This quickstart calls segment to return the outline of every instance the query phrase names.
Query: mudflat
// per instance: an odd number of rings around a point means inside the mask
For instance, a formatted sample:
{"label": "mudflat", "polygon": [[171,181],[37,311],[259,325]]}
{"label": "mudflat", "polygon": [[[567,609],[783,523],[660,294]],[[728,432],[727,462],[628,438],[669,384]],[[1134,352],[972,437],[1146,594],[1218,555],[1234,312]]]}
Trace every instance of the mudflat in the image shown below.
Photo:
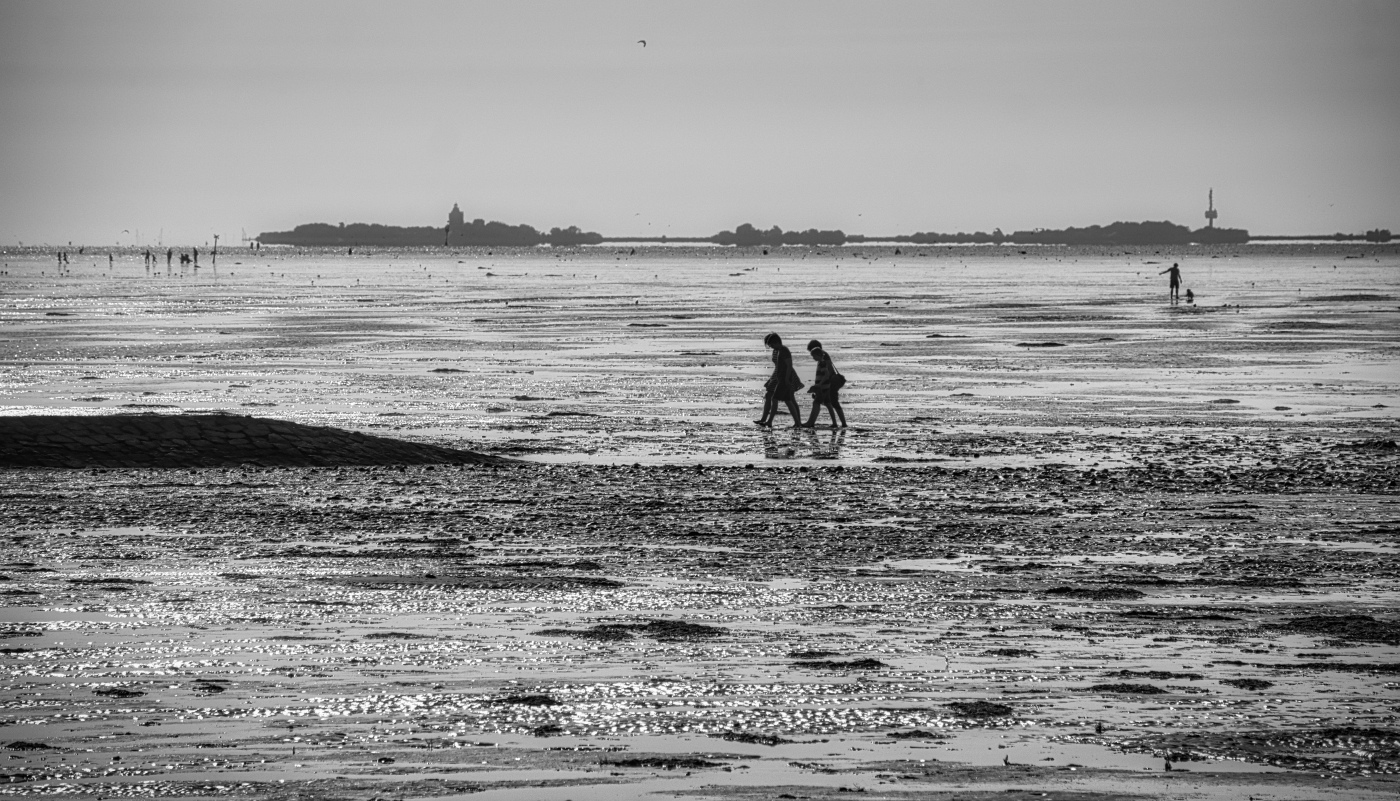
{"label": "mudflat", "polygon": [[[139,257],[52,274],[41,253],[6,253],[0,399],[5,415],[246,415],[514,458],[494,464],[395,462],[288,467],[246,461],[217,467],[6,469],[0,475],[3,794],[100,797],[411,798],[1008,798],[1385,798],[1400,790],[1397,439],[1400,261],[1395,248],[1318,246],[1173,251],[900,247],[754,251],[667,248],[436,252],[220,254],[218,272],[144,274]],[[765,431],[755,427],[770,329],[795,348],[821,338],[846,376],[849,430]],[[1154,272],[1178,260],[1200,305],[1170,306]]]}

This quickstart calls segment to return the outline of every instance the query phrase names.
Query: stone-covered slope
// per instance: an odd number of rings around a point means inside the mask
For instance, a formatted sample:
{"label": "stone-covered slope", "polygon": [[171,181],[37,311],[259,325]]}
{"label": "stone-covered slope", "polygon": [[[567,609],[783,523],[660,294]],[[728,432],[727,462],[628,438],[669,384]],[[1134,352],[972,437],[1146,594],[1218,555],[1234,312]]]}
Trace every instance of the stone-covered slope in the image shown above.
{"label": "stone-covered slope", "polygon": [[330,427],[310,426],[279,420],[219,413],[210,414],[122,414],[98,416],[0,416],[0,467],[108,468],[167,468],[247,465],[270,466],[322,466],[416,464],[508,464],[509,460],[477,453],[357,433]]}

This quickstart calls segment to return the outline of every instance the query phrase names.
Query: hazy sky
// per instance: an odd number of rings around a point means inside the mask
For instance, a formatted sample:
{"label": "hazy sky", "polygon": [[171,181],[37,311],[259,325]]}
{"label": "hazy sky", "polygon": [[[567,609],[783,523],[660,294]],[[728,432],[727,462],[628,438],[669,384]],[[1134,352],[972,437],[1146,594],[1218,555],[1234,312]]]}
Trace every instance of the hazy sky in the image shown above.
{"label": "hazy sky", "polygon": [[1162,218],[1198,227],[1212,186],[1222,224],[1268,234],[1400,229],[1400,2],[1124,2],[464,2],[85,2],[0,0],[0,242],[130,243],[138,230],[144,242],[225,241],[310,221],[442,225],[453,202],[473,216],[544,227],[574,225],[615,235],[706,235],[742,222],[865,233],[1010,229]]}

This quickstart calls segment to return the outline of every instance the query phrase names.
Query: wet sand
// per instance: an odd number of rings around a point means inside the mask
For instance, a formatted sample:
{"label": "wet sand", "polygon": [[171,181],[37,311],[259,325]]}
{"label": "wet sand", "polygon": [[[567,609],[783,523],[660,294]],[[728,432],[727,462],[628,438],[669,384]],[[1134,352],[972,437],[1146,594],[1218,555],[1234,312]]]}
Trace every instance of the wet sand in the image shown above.
{"label": "wet sand", "polygon": [[[40,259],[7,253],[0,356],[4,414],[226,410],[522,458],[531,466],[22,470],[0,473],[0,536],[5,536],[3,794],[163,797],[412,798],[784,797],[971,798],[1017,790],[1050,798],[1391,798],[1400,770],[1396,416],[1400,261],[1394,247],[1242,248],[1179,252],[902,248],[751,252],[644,249],[417,254],[220,256],[219,275],[144,276],[138,255],[106,277],[105,260],[55,279]],[[847,377],[848,431],[762,432],[754,427],[767,331],[826,341]],[[1160,262],[1180,261],[1201,306],[1167,306]]]}

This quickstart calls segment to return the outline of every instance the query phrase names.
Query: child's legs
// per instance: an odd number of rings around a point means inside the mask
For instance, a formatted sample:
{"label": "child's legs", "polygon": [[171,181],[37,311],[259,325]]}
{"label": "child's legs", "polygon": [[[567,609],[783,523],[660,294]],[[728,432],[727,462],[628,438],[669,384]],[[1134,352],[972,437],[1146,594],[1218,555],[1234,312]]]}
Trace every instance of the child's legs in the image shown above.
{"label": "child's legs", "polygon": [[836,417],[839,417],[841,427],[847,426],[843,408],[838,398],[833,395],[828,406],[828,412],[834,412],[833,421],[834,425]]}
{"label": "child's legs", "polygon": [[801,425],[802,420],[799,406],[793,393],[789,393],[783,398],[794,420],[794,424]]}
{"label": "child's legs", "polygon": [[765,393],[764,404],[761,420],[768,421],[774,413],[776,409],[776,399],[775,394],[771,389]]}

